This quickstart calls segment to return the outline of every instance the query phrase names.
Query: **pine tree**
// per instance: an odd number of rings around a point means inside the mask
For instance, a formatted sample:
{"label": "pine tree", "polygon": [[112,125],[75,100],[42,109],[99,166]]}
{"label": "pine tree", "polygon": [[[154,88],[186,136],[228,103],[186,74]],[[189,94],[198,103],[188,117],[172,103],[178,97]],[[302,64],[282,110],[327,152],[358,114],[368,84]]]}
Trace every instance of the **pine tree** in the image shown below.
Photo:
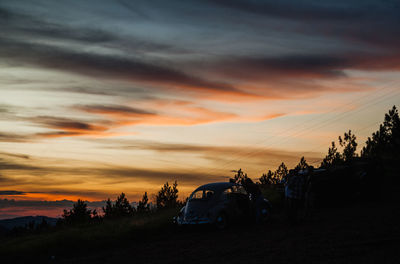
{"label": "pine tree", "polygon": [[299,171],[302,170],[307,170],[310,166],[306,161],[304,156],[302,157],[301,158],[298,164],[295,168],[295,170]]}
{"label": "pine tree", "polygon": [[164,185],[161,189],[156,196],[156,204],[158,209],[165,208],[170,208],[175,207],[179,205],[177,198],[178,198],[178,191],[177,186],[178,184],[176,180],[172,186],[167,182]]}
{"label": "pine tree", "polygon": [[234,178],[232,178],[231,177],[230,182],[234,183],[238,183],[239,184],[243,182],[247,177],[247,173],[243,173],[245,172],[240,168],[240,169],[236,171],[236,170],[231,171],[234,172],[235,172]]}
{"label": "pine tree", "polygon": [[90,221],[92,217],[92,210],[88,209],[87,204],[82,200],[78,199],[78,201],[77,202],[73,204],[73,208],[69,211],[64,209],[63,215],[62,216],[66,224],[82,224],[90,222]]}
{"label": "pine tree", "polygon": [[333,165],[335,165],[341,162],[341,158],[342,159],[340,154],[338,151],[334,141],[331,142],[331,146],[328,150],[328,153],[321,163],[321,167],[326,168],[330,167]]}
{"label": "pine tree", "polygon": [[149,207],[148,200],[147,192],[145,192],[142,198],[143,199],[139,201],[137,208],[137,212],[141,212],[140,213],[149,211]]}
{"label": "pine tree", "polygon": [[390,157],[400,157],[400,119],[398,109],[394,106],[389,112],[385,114],[384,122],[380,125],[379,130],[372,134],[372,137],[368,137],[365,145],[361,152],[361,156],[367,158],[381,158],[385,156]]}
{"label": "pine tree", "polygon": [[356,137],[349,129],[348,133],[344,133],[344,137],[339,136],[339,143],[342,148],[343,146],[343,150],[342,159],[344,162],[348,162],[352,160],[353,158],[357,156],[356,152],[357,146]]}
{"label": "pine tree", "polygon": [[282,179],[286,177],[288,173],[288,170],[283,161],[279,166],[277,170],[276,170],[274,174],[274,178],[273,180],[275,184],[279,183]]}
{"label": "pine tree", "polygon": [[128,217],[134,215],[134,210],[132,206],[130,204],[124,193],[121,193],[117,198],[117,199],[113,205],[112,201],[108,198],[106,202],[106,206],[102,208],[104,213],[104,218],[113,218]]}
{"label": "pine tree", "polygon": [[268,170],[267,174],[264,174],[260,177],[259,182],[260,180],[260,184],[264,185],[268,185],[273,184],[273,177],[274,175],[272,171],[270,170]]}

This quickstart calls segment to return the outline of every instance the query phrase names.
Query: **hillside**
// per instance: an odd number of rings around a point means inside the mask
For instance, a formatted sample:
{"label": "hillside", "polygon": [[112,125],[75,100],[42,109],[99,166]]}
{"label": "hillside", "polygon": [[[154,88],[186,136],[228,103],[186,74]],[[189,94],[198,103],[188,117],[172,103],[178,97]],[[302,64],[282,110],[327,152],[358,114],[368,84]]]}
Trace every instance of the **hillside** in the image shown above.
{"label": "hillside", "polygon": [[57,218],[53,218],[45,216],[27,216],[23,217],[19,217],[10,219],[6,219],[0,220],[0,227],[4,230],[10,230],[15,227],[23,227],[31,222],[32,222],[36,225],[35,226],[39,224],[44,220],[50,225],[54,226],[57,222]]}
{"label": "hillside", "polygon": [[[400,207],[397,203],[390,204],[370,203],[352,204],[342,208],[328,208],[315,211],[313,215],[294,226],[287,223],[282,215],[275,215],[271,223],[259,226],[234,226],[225,231],[217,231],[207,227],[185,230],[172,228],[168,221],[170,213],[161,220],[152,219],[146,224],[137,222],[129,226],[118,223],[68,231],[60,231],[35,237],[15,239],[0,246],[0,252],[4,257],[24,262],[24,256],[36,256],[37,260],[45,261],[54,258],[59,263],[116,263],[127,260],[136,263],[254,263],[398,263],[400,253],[397,249],[400,245],[399,211]],[[111,225],[114,231],[110,233]]]}

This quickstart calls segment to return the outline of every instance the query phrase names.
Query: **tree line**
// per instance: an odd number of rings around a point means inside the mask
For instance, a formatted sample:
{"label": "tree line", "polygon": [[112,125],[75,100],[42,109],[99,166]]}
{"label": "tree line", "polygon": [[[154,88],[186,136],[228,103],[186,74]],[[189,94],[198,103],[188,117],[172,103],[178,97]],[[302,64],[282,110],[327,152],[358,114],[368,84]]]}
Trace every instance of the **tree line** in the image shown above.
{"label": "tree line", "polygon": [[[337,141],[332,141],[327,153],[317,169],[329,169],[340,166],[350,165],[356,160],[363,160],[373,164],[381,164],[383,171],[389,159],[395,162],[400,160],[400,120],[398,110],[395,105],[385,115],[383,123],[379,125],[379,129],[368,138],[364,146],[358,154],[357,151],[358,144],[356,135],[350,130],[343,135],[338,137]],[[258,184],[265,185],[275,185],[280,183],[289,173],[289,169],[283,161],[275,171],[269,170],[258,178]],[[314,169],[314,167],[308,164],[304,155],[292,170],[297,171],[309,169]],[[242,169],[238,169],[231,181],[239,183],[248,176]]]}
{"label": "tree line", "polygon": [[126,196],[123,192],[118,196],[114,203],[109,197],[102,209],[103,214],[99,214],[96,209],[90,209],[85,201],[78,199],[78,201],[73,204],[73,208],[69,210],[64,209],[62,216],[60,220],[59,224],[69,225],[90,223],[102,221],[104,219],[115,219],[127,217],[131,217],[137,214],[144,214],[149,213],[152,211],[170,208],[175,208],[181,205],[181,203],[178,199],[178,184],[176,180],[171,186],[167,181],[161,188],[156,195],[156,203],[155,208],[151,208],[147,192],[143,193],[142,199],[138,202],[136,207],[132,206]]}

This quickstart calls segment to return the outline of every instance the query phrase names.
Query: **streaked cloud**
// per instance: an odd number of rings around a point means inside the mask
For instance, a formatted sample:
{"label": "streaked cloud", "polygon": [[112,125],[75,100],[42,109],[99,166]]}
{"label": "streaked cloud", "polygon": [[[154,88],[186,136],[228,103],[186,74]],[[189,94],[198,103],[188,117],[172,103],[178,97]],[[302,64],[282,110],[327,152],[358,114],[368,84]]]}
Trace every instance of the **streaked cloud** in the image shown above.
{"label": "streaked cloud", "polygon": [[29,135],[20,134],[14,133],[6,133],[0,132],[0,142],[27,142],[32,140],[32,137]]}
{"label": "streaked cloud", "polygon": [[13,64],[17,63],[21,65],[36,66],[47,68],[54,70],[61,70],[89,76],[95,78],[117,79],[127,81],[142,83],[150,85],[155,84],[168,89],[193,90],[198,91],[219,92],[232,95],[253,96],[252,94],[239,90],[230,84],[222,82],[209,80],[204,79],[190,75],[179,70],[153,63],[143,61],[133,58],[123,58],[116,55],[115,56],[90,53],[86,53],[74,51],[44,44],[29,43],[11,39],[0,38],[0,54],[5,61],[12,61]]}
{"label": "streaked cloud", "polygon": [[26,193],[21,191],[7,190],[0,190],[0,195],[25,195]]}
{"label": "streaked cloud", "polygon": [[389,1],[385,2],[377,1],[370,1],[363,3],[356,1],[307,1],[299,3],[294,3],[288,0],[277,2],[268,0],[264,1],[255,1],[235,0],[231,1],[221,0],[209,0],[212,2],[239,12],[245,12],[290,21],[294,21],[300,23],[295,26],[293,30],[301,31],[306,34],[319,34],[341,38],[345,41],[354,41],[365,44],[371,44],[377,48],[386,48],[390,47],[398,50],[400,41],[398,23],[398,14],[400,7],[395,1]]}
{"label": "streaked cloud", "polygon": [[138,116],[142,115],[147,116],[155,115],[155,113],[144,110],[121,105],[85,105],[81,106],[79,105],[75,107],[77,108],[77,109],[91,113],[97,114],[116,115]]}

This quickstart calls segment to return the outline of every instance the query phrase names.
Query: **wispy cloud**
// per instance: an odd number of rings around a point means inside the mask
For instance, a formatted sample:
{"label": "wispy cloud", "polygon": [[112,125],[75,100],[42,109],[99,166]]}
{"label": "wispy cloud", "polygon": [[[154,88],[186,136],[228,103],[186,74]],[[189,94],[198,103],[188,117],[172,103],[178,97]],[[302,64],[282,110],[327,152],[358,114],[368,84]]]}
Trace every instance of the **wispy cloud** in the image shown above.
{"label": "wispy cloud", "polygon": [[[141,183],[141,191],[144,183],[149,191],[153,191],[166,181],[172,181],[177,180],[185,187],[216,181],[226,180],[230,169],[240,166],[252,172],[251,177],[260,177],[255,172],[260,173],[264,170],[273,169],[283,161],[290,166],[297,163],[302,153],[252,147],[226,146],[211,146],[173,143],[167,143],[137,140],[133,141],[106,139],[96,139],[106,145],[120,151],[154,151],[172,157],[176,155],[187,155],[199,161],[208,161],[213,162],[199,169],[196,165],[183,167],[173,165],[172,160],[168,167],[152,167],[146,168],[134,166],[97,163],[75,166],[71,160],[63,159],[62,163],[41,158],[32,157],[28,160],[24,159],[14,160],[0,160],[0,164],[2,168],[2,173],[0,180],[3,186],[10,187],[3,191],[8,191],[17,186],[21,188],[29,186],[29,190],[22,191],[30,197],[58,197],[62,196],[67,197],[102,197],[108,194],[104,187],[114,189],[110,186],[130,186],[135,183]],[[318,158],[320,154],[316,153],[308,153],[307,160],[311,162]],[[231,168],[219,169],[220,165],[225,165],[229,162]],[[92,178],[96,178],[96,184],[90,183]],[[208,166],[216,167],[211,173]],[[135,190],[135,197],[139,197],[140,193]],[[9,193],[6,195],[15,195],[18,193]],[[124,189],[118,191],[130,192]],[[103,188],[97,189],[99,184]],[[236,159],[235,163],[230,162]],[[62,186],[69,186],[68,189]]]}
{"label": "wispy cloud", "polygon": [[229,8],[235,12],[246,12],[262,16],[297,22],[291,30],[306,34],[328,36],[338,38],[350,42],[372,45],[376,48],[380,48],[385,49],[390,48],[399,50],[400,37],[399,36],[399,23],[398,14],[400,10],[400,6],[391,1],[384,2],[378,1],[369,1],[362,4],[356,1],[326,1],[322,2],[312,1],[294,3],[288,0],[278,2],[269,0],[265,1],[225,0],[210,0],[210,2]]}
{"label": "wispy cloud", "polygon": [[32,140],[32,137],[29,135],[20,134],[14,133],[4,133],[0,132],[0,142],[28,142]]}
{"label": "wispy cloud", "polygon": [[38,116],[30,119],[30,121],[35,123],[45,125],[43,126],[59,131],[37,133],[36,136],[43,137],[51,137],[74,136],[91,135],[106,134],[106,130],[109,128],[106,126],[94,123],[90,123],[76,120],[68,118],[59,117],[43,116]]}
{"label": "wispy cloud", "polygon": [[7,61],[14,64],[18,63],[22,65],[31,65],[43,67],[55,70],[61,70],[98,78],[116,79],[140,83],[144,83],[149,85],[156,84],[162,87],[174,90],[178,89],[182,90],[207,91],[211,93],[221,93],[246,96],[252,96],[251,94],[239,90],[230,84],[218,81],[214,81],[200,78],[176,69],[153,63],[143,61],[133,58],[123,58],[117,55],[114,56],[101,54],[79,52],[68,49],[42,44],[31,43],[10,39],[0,38],[0,55]]}
{"label": "wispy cloud", "polygon": [[137,116],[135,115],[154,115],[155,113],[140,109],[130,107],[121,105],[85,105],[79,106],[79,104],[76,108],[86,112],[98,114],[121,115],[121,114]]}
{"label": "wispy cloud", "polygon": [[0,190],[0,195],[25,195],[26,193],[21,191],[7,190]]}

